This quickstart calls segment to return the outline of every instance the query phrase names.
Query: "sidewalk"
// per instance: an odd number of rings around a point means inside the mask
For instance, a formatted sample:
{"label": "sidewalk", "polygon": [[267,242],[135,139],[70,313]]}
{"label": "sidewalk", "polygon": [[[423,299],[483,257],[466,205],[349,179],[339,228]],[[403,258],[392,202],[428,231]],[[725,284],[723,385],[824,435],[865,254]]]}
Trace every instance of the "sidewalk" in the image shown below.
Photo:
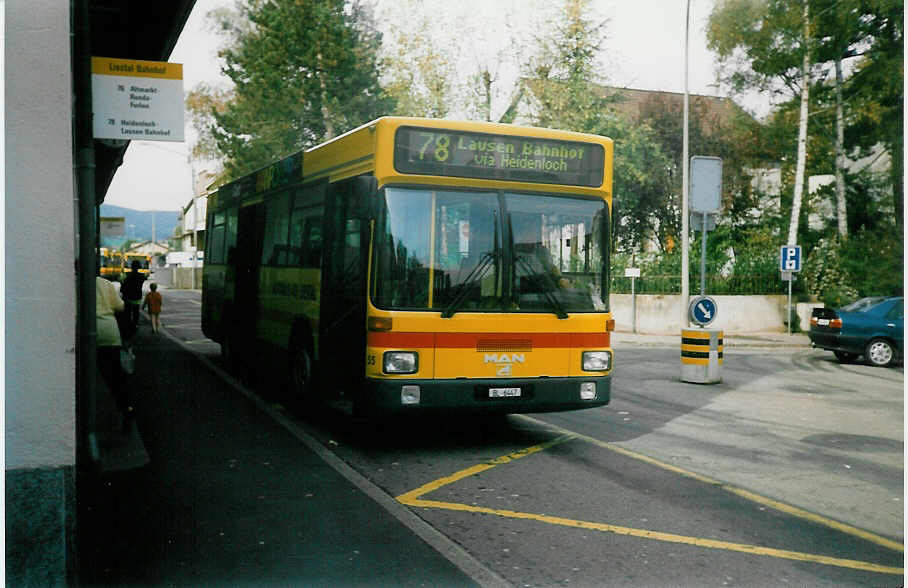
{"label": "sidewalk", "polygon": [[[724,348],[754,348],[758,349],[773,348],[810,348],[811,344],[808,335],[802,332],[789,334],[785,333],[771,332],[743,333],[731,333],[725,332],[723,342]],[[613,346],[618,347],[625,345],[660,347],[681,347],[681,333],[673,334],[645,334],[622,331],[612,332],[611,341]]]}
{"label": "sidewalk", "polygon": [[500,578],[348,467],[311,444],[273,417],[274,412],[232,385],[166,334],[152,335],[145,316],[133,343],[137,354],[136,372],[130,379],[136,393],[136,425],[123,434],[113,399],[102,383],[98,392],[98,441],[101,457],[97,473],[79,487],[79,584],[90,586],[268,586],[280,585],[357,586],[503,586]]}

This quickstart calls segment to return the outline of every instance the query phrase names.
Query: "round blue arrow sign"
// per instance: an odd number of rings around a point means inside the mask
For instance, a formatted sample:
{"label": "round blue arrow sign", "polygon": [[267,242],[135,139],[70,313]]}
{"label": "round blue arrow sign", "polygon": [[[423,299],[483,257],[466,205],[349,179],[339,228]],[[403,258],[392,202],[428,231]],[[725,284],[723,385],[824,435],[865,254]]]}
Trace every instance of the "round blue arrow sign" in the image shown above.
{"label": "round blue arrow sign", "polygon": [[691,321],[701,326],[704,326],[710,323],[715,319],[717,312],[717,306],[715,301],[711,298],[707,296],[700,296],[693,299],[689,308],[689,314]]}

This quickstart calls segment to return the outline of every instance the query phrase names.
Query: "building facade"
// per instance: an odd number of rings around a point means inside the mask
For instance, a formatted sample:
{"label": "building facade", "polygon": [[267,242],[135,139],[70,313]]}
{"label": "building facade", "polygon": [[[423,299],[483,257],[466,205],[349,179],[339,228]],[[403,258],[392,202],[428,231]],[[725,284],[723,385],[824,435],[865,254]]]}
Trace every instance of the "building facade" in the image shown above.
{"label": "building facade", "polygon": [[94,306],[97,210],[127,144],[106,145],[91,139],[90,120],[90,73],[85,66],[91,55],[162,61],[170,54],[195,0],[161,0],[156,3],[111,3],[104,0],[9,0],[3,5],[4,73],[5,236],[4,309],[4,399],[6,586],[60,586],[78,584],[79,482],[92,471],[99,448],[92,441],[95,351]]}

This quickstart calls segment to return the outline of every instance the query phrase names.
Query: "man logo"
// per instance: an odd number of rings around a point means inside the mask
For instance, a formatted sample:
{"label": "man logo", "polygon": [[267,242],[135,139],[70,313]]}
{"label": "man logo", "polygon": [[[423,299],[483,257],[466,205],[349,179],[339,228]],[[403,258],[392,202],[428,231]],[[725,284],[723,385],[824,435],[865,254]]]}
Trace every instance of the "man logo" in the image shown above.
{"label": "man logo", "polygon": [[525,353],[514,353],[510,354],[506,353],[499,354],[493,353],[484,353],[484,363],[493,363],[497,365],[496,376],[510,376],[512,373],[512,363],[525,363]]}

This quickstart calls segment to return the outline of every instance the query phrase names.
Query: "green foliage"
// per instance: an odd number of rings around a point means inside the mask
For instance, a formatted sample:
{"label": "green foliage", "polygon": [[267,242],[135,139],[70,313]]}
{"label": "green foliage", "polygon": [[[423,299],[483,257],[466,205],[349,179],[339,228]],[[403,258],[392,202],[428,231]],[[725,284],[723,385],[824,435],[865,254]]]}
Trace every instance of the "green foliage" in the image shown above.
{"label": "green foliage", "polygon": [[852,286],[860,296],[889,295],[901,295],[903,291],[904,275],[904,244],[902,239],[892,238],[890,231],[864,231],[856,232],[843,243],[840,250],[840,264],[848,277],[848,284]]}
{"label": "green foliage", "polygon": [[389,33],[390,40],[381,48],[386,74],[383,84],[386,95],[391,97],[396,105],[393,115],[445,118],[458,102],[455,96],[455,64],[450,50],[441,43],[433,40],[431,32],[432,19],[425,11],[420,11],[416,0],[409,0],[404,3],[406,14],[411,16],[405,20],[392,18]]}
{"label": "green foliage", "polygon": [[805,263],[800,276],[805,280],[808,292],[830,307],[840,307],[857,299],[860,295],[857,289],[853,287],[847,271],[843,264],[843,246],[841,240],[836,236],[831,238],[821,239],[813,249]]}
{"label": "green foliage", "polygon": [[756,89],[766,91],[797,93],[800,84],[802,59],[806,48],[803,42],[802,3],[794,0],[725,0],[716,4],[707,26],[708,47],[718,54],[723,70],[722,78],[737,91]]}
{"label": "green foliage", "polygon": [[600,123],[600,118],[607,110],[611,100],[603,94],[598,84],[601,80],[597,61],[604,41],[605,22],[596,23],[587,18],[589,0],[565,0],[558,20],[550,24],[549,28],[539,41],[543,51],[537,61],[528,64],[528,95],[531,105],[533,122],[536,126],[586,132],[592,132]]}
{"label": "green foliage", "polygon": [[820,239],[805,261],[803,274],[809,293],[816,296],[828,306],[839,307],[861,297],[881,295],[899,295],[903,294],[904,272],[904,244],[902,239],[893,239],[889,230],[860,230],[844,241],[836,237]]}
{"label": "green foliage", "polygon": [[680,216],[680,200],[671,191],[671,161],[662,150],[652,130],[645,124],[634,125],[618,116],[603,117],[593,132],[610,137],[615,141],[613,200],[614,223],[617,250],[636,251],[643,249],[644,240],[652,236],[656,237],[663,250],[669,249],[673,237],[680,233],[677,220]]}
{"label": "green foliage", "polygon": [[241,0],[236,12],[220,10],[210,14],[229,41],[219,54],[223,62],[222,72],[235,84],[229,93],[216,93],[207,88],[197,88],[191,96],[190,108],[194,120],[201,124],[200,140],[205,146],[195,148],[195,152],[220,155],[229,177],[235,177],[261,167],[283,156],[318,143],[357,126],[391,110],[391,103],[382,93],[378,83],[377,53],[381,37],[372,25],[371,16],[359,2],[347,3],[342,0]]}

